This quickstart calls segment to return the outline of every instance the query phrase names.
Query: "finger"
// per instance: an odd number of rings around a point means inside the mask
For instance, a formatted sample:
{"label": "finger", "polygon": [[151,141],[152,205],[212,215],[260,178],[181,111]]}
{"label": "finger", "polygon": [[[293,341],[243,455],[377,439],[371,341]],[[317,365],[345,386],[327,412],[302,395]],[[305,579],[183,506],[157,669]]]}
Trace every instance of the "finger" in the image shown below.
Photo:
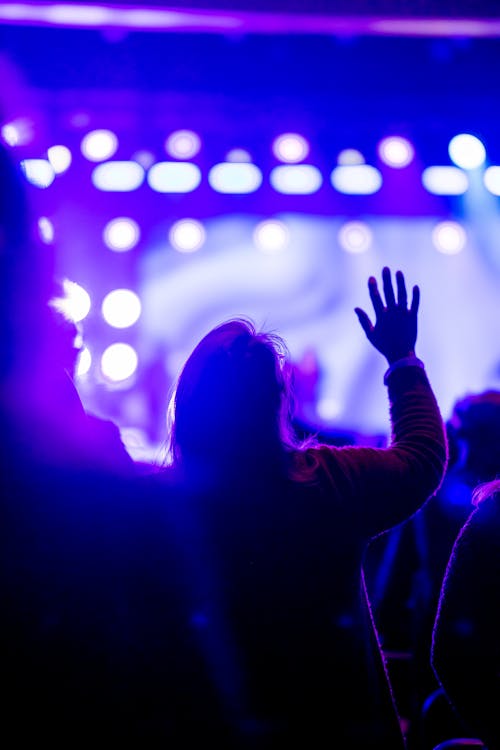
{"label": "finger", "polygon": [[378,288],[377,282],[374,277],[370,277],[368,282],[369,292],[370,297],[377,317],[384,311],[384,307]]}
{"label": "finger", "polygon": [[385,299],[387,307],[395,307],[395,298],[392,284],[390,268],[384,267],[382,271],[383,286]]}
{"label": "finger", "polygon": [[403,273],[400,271],[396,271],[397,294],[398,306],[403,307],[405,310],[407,307],[407,294],[405,282]]}
{"label": "finger", "polygon": [[419,288],[416,284],[413,288],[412,293],[411,313],[415,315],[416,315],[419,307],[420,297],[420,292]]}
{"label": "finger", "polygon": [[370,339],[373,330],[373,326],[369,318],[369,317],[365,311],[359,308],[355,308],[355,312],[362,327],[367,337]]}

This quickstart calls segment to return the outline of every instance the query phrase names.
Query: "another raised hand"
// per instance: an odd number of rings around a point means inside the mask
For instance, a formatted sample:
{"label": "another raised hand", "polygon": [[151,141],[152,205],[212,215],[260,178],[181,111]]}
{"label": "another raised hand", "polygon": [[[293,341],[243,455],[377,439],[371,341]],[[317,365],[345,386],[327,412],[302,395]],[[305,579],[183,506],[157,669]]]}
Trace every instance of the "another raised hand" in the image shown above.
{"label": "another raised hand", "polygon": [[378,351],[384,355],[390,365],[398,360],[415,354],[414,349],[417,336],[417,315],[420,297],[419,286],[413,286],[411,306],[408,310],[407,303],[407,294],[404,276],[401,271],[396,271],[397,301],[394,293],[391,276],[391,270],[385,266],[382,271],[383,289],[386,303],[385,307],[379,291],[376,279],[371,276],[368,281],[368,287],[375,314],[375,324],[373,325],[367,313],[360,308],[354,308],[360,323],[368,339]]}

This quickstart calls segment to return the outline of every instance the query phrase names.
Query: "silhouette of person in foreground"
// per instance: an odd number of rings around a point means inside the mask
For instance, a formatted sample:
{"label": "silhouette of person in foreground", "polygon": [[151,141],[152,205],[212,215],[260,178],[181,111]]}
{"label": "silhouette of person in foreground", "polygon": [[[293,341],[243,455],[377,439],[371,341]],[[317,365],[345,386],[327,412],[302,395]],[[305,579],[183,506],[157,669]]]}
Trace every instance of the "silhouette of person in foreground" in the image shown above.
{"label": "silhouette of person in foreground", "polygon": [[283,342],[275,336],[256,332],[251,322],[236,319],[216,327],[198,343],[180,375],[171,405],[171,467],[153,479],[150,488],[172,531],[177,586],[194,653],[198,653],[198,672],[191,670],[191,691],[198,685],[209,685],[211,713],[194,704],[174,718],[178,740],[198,728],[222,747],[283,748],[300,743],[305,747],[347,746],[378,749],[404,747],[404,740],[363,585],[361,566],[368,539],[412,515],[439,486],[446,466],[446,439],[443,423],[422,363],[414,354],[420,289],[414,287],[409,309],[403,273],[396,272],[397,300],[389,268],[382,269],[384,304],[375,278],[368,279],[369,293],[375,312],[375,323],[358,307],[355,312],[368,339],[390,364],[385,376],[391,409],[392,441],[388,448],[339,447],[297,444],[290,427],[286,356]]}
{"label": "silhouette of person in foreground", "polygon": [[[500,698],[500,477],[475,488],[473,495],[474,509],[459,534],[452,550],[443,583],[433,634],[431,663],[435,673],[458,717],[457,726],[462,726],[462,736],[472,736],[481,739],[489,750],[498,750],[500,746],[500,726],[498,716]],[[497,453],[497,466],[500,466],[500,458]]]}

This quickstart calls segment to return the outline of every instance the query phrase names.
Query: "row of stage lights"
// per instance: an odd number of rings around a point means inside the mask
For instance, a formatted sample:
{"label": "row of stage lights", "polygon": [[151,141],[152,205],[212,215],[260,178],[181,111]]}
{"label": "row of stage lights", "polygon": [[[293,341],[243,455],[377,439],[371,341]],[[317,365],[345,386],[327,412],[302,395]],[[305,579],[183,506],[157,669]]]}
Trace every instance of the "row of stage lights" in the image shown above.
{"label": "row of stage lights", "polygon": [[[188,193],[197,189],[203,179],[199,166],[190,160],[198,155],[203,145],[199,135],[190,130],[179,130],[169,135],[165,142],[165,151],[172,160],[156,162],[153,154],[147,151],[136,152],[130,160],[113,160],[119,146],[117,135],[108,129],[88,132],[80,143],[81,152],[86,159],[96,164],[92,174],[92,182],[96,188],[106,192],[129,192],[137,189],[146,181],[153,190],[162,193]],[[293,195],[315,194],[324,183],[322,172],[315,166],[304,162],[310,154],[310,144],[301,134],[283,133],[272,142],[272,154],[281,163],[270,170],[269,181],[277,192]],[[432,195],[463,195],[469,187],[468,171],[484,167],[486,160],[486,149],[481,140],[474,135],[465,133],[454,136],[448,144],[448,153],[453,165],[438,165],[424,168],[421,178],[424,186]],[[225,161],[213,165],[208,173],[208,183],[217,192],[228,194],[246,194],[256,192],[263,183],[263,173],[252,161],[251,156],[245,149],[233,149],[227,153]],[[356,195],[370,195],[379,191],[383,183],[382,173],[375,167],[366,163],[363,154],[356,149],[348,148],[339,153],[336,164],[329,177],[332,186],[340,193]],[[54,145],[48,149],[46,158],[25,159],[22,164],[27,180],[41,189],[49,187],[57,175],[67,172],[74,156],[66,145]],[[415,149],[408,139],[399,136],[388,136],[379,142],[376,150],[382,163],[394,169],[402,169],[410,165],[415,157]],[[484,169],[483,177],[484,187],[494,195],[500,195],[500,166],[491,165]],[[6,123],[1,129],[2,139],[12,147],[23,144],[22,131],[16,123]]]}
{"label": "row of stage lights", "polygon": [[[114,328],[123,330],[131,327],[139,320],[142,309],[141,302],[134,290],[122,288],[110,291],[103,299],[101,305],[101,314],[106,323]],[[106,348],[101,357],[100,372],[108,381],[115,382],[126,381],[134,374],[139,362],[137,353],[131,345],[123,342],[117,342]],[[56,305],[69,318],[78,324],[87,317],[92,307],[90,295],[83,287],[67,279],[64,283],[64,298],[56,301]],[[277,253],[284,249],[290,238],[289,231],[284,223],[276,220],[268,220],[260,223],[254,232],[254,241],[264,252]],[[465,229],[456,222],[446,221],[436,225],[432,234],[433,245],[443,253],[451,255],[463,249],[467,239]],[[341,227],[338,236],[338,240],[341,247],[352,253],[366,252],[372,244],[373,236],[370,227],[362,222],[348,222]],[[89,372],[92,362],[92,357],[89,349],[84,347],[80,354],[77,370],[77,375],[81,377]],[[191,231],[190,227],[182,226],[182,221],[177,223],[177,231]]]}

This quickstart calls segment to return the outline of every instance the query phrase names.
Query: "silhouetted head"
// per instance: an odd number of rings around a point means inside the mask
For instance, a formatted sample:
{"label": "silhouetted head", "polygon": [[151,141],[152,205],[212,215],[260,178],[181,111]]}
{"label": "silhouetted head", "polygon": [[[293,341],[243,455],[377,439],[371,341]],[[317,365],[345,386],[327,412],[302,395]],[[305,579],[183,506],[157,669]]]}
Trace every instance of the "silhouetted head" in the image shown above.
{"label": "silhouetted head", "polygon": [[495,478],[500,470],[499,458],[500,454],[500,391],[488,390],[477,394],[470,394],[456,402],[450,422],[450,426],[460,452],[459,463],[469,478],[471,485],[489,481]]}
{"label": "silhouetted head", "polygon": [[171,432],[170,439],[171,458],[174,464],[186,467],[200,467],[209,471],[242,470],[253,465],[279,461],[286,449],[293,444],[288,416],[289,398],[285,345],[281,339],[269,334],[257,333],[253,324],[247,320],[235,319],[214,328],[197,345],[184,366],[170,405]]}

